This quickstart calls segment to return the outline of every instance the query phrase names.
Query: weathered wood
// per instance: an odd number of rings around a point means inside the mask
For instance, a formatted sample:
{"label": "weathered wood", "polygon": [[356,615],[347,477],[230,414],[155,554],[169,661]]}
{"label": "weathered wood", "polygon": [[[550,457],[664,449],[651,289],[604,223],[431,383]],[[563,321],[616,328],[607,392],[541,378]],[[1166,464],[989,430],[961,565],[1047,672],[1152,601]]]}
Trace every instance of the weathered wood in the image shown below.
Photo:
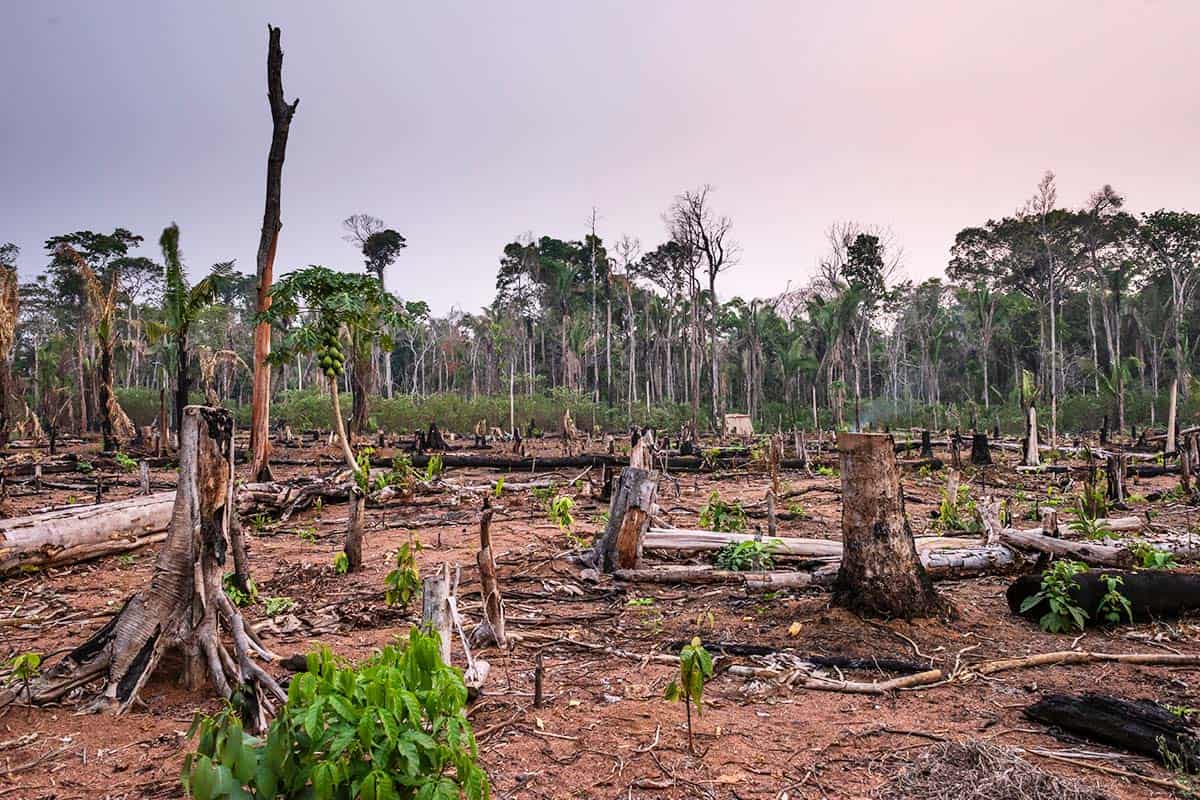
{"label": "weathered wood", "polygon": [[842,519],[843,558],[834,589],[834,603],[862,613],[907,618],[947,612],[948,608],[937,594],[917,554],[910,525],[906,516],[891,434],[858,434],[841,432],[837,439],[841,460],[843,510]]}
{"label": "weathered wood", "polygon": [[993,462],[990,453],[988,442],[987,434],[982,432],[974,432],[972,439],[972,444],[970,460],[973,465],[980,466],[991,465]]}
{"label": "weathered wood", "polygon": [[1096,693],[1085,693],[1081,695],[1051,694],[1025,709],[1024,714],[1028,718],[1105,745],[1109,745],[1156,759],[1166,766],[1192,772],[1200,771],[1200,740],[1193,725],[1169,709],[1149,700],[1132,701]]}
{"label": "weathered wood", "polygon": [[1163,444],[1163,452],[1167,455],[1177,453],[1177,407],[1179,383],[1178,377],[1172,379],[1169,390],[1168,417],[1166,432]]}
{"label": "weathered wood", "polygon": [[644,535],[648,529],[657,491],[658,472],[628,466],[622,471],[610,505],[609,517],[605,532],[598,544],[597,562],[605,573],[617,569],[632,569],[637,567],[641,559]]}
{"label": "weathered wood", "polygon": [[502,648],[507,645],[504,605],[500,590],[490,536],[490,524],[493,513],[489,500],[486,496],[480,519],[480,548],[477,554],[477,562],[480,574],[483,618],[472,634],[472,642],[476,647],[492,644]]}
{"label": "weathered wood", "polygon": [[361,570],[363,565],[362,545],[364,532],[364,521],[366,496],[356,484],[348,488],[349,510],[347,528],[347,534],[344,544],[344,551],[347,557],[348,571],[353,572]]}
{"label": "weathered wood", "polygon": [[1022,466],[1038,466],[1040,462],[1038,439],[1037,418],[1036,407],[1030,403],[1026,413],[1026,428],[1022,462]]}
{"label": "weathered wood", "polygon": [[1004,529],[1000,535],[1001,542],[1011,547],[1023,550],[1031,550],[1050,554],[1061,557],[1069,557],[1089,564],[1114,567],[1127,566],[1132,563],[1132,555],[1128,549],[1084,541],[1075,541],[1047,536],[1039,532]]}
{"label": "weathered wood", "polygon": [[1114,503],[1122,504],[1126,501],[1125,481],[1127,466],[1127,457],[1122,453],[1111,453],[1106,458],[1106,470],[1107,486],[1106,495],[1108,500]]}
{"label": "weathered wood", "polygon": [[450,604],[451,582],[448,564],[443,563],[438,572],[425,578],[422,585],[422,625],[428,629],[436,631],[439,637],[439,651],[444,664],[451,664],[451,644],[453,632],[453,622]]}
{"label": "weathered wood", "polygon": [[[729,544],[755,540],[755,534],[686,529],[650,528],[643,538],[643,550],[678,551],[709,551],[718,550]],[[774,555],[821,558],[826,557],[841,557],[843,550],[842,542],[835,540],[795,537],[765,539]],[[934,536],[914,539],[917,550],[967,548],[976,546],[978,542],[972,539]]]}

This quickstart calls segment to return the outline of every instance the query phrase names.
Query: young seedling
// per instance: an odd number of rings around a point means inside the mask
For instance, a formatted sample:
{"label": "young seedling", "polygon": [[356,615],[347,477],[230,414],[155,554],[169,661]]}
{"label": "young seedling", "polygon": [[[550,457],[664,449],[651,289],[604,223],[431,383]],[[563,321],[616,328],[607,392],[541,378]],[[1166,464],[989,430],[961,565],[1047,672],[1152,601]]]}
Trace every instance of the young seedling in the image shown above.
{"label": "young seedling", "polygon": [[696,708],[697,715],[702,715],[702,698],[704,686],[713,674],[713,666],[712,657],[703,646],[699,637],[694,637],[689,644],[684,646],[680,652],[680,671],[678,680],[674,680],[666,687],[664,698],[668,701],[680,701],[685,704],[689,752],[695,756],[691,711],[692,703]]}
{"label": "young seedling", "polygon": [[1105,585],[1106,591],[1097,607],[1097,616],[1105,622],[1111,625],[1116,625],[1121,622],[1122,616],[1126,616],[1131,623],[1133,619],[1132,609],[1129,601],[1120,590],[1123,580],[1120,576],[1108,575],[1101,575],[1101,580]]}
{"label": "young seedling", "polygon": [[1044,571],[1040,591],[1026,598],[1019,609],[1023,613],[1036,606],[1044,600],[1049,604],[1049,611],[1040,618],[1039,625],[1043,630],[1053,633],[1061,633],[1074,629],[1083,630],[1090,615],[1071,598],[1070,591],[1079,586],[1074,576],[1086,570],[1086,566],[1080,562],[1069,560],[1059,560],[1051,568]]}
{"label": "young seedling", "polygon": [[746,514],[739,501],[728,502],[721,499],[718,492],[714,490],[709,496],[706,504],[702,507],[699,517],[700,526],[705,529],[720,532],[739,532],[745,530],[747,521]]}
{"label": "young seedling", "polygon": [[334,570],[337,575],[344,575],[348,573],[350,567],[348,555],[344,551],[340,551],[334,556],[333,565]]}
{"label": "young seedling", "polygon": [[26,697],[30,698],[30,684],[33,678],[37,676],[42,659],[41,653],[29,652],[17,656],[10,660],[9,665],[12,671],[9,684],[20,682],[24,689]]}
{"label": "young seedling", "polygon": [[274,617],[289,612],[295,607],[296,603],[292,598],[283,596],[277,597],[268,597],[264,598],[264,606],[265,612],[268,617]]}
{"label": "young seedling", "polygon": [[395,567],[385,578],[386,589],[385,596],[385,604],[390,607],[397,605],[407,606],[421,589],[421,582],[414,555],[421,549],[420,541],[410,538],[410,542],[403,543],[397,551]]}

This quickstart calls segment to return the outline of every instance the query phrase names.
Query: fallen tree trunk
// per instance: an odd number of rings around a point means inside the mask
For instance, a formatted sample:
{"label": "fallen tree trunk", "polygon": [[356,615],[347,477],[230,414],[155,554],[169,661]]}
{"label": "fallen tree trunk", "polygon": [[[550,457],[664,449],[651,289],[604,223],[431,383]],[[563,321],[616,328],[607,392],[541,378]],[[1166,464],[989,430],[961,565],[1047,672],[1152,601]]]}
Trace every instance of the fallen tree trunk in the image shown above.
{"label": "fallen tree trunk", "polygon": [[1154,758],[1169,767],[1195,772],[1200,768],[1200,742],[1192,725],[1167,708],[1148,700],[1131,701],[1096,693],[1085,693],[1078,696],[1059,694],[1048,695],[1024,711],[1025,717],[1095,741]]}
{"label": "fallen tree trunk", "polygon": [[[704,530],[650,528],[643,538],[643,550],[718,550],[729,544],[758,539],[754,534],[718,532]],[[843,550],[842,541],[797,537],[762,537],[762,541],[769,545],[772,555],[823,557],[841,557]],[[931,549],[969,549],[979,546],[975,539],[944,537],[922,537],[915,539],[917,551]]]}
{"label": "fallen tree trunk", "polygon": [[1133,557],[1127,548],[1099,544],[1089,541],[1076,541],[1047,536],[1041,533],[1040,529],[1025,530],[1005,529],[999,534],[1002,543],[1021,550],[1032,550],[1062,557],[1070,557],[1089,564],[1118,567],[1131,565]]}

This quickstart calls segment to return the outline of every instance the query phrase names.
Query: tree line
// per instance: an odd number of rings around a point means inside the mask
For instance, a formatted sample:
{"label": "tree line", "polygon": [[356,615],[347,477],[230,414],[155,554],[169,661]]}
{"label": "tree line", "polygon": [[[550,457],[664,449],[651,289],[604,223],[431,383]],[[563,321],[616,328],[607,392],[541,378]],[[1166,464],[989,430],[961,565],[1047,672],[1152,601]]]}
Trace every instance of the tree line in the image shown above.
{"label": "tree line", "polygon": [[[665,209],[663,241],[647,245],[627,235],[604,241],[594,224],[578,239],[523,235],[501,248],[494,301],[477,312],[434,316],[418,298],[402,302],[382,289],[386,270],[402,270],[406,238],[375,217],[359,213],[344,220],[346,239],[359,254],[365,289],[339,296],[367,298],[371,303],[326,314],[351,343],[337,381],[352,398],[351,433],[370,428],[369,398],[451,393],[470,398],[511,394],[528,398],[555,390],[588,398],[633,422],[665,409],[700,430],[717,425],[726,411],[747,412],[762,425],[858,427],[919,416],[971,413],[975,424],[1015,405],[1031,383],[1053,426],[1077,427],[1103,413],[1118,428],[1151,421],[1157,399],[1173,381],[1185,400],[1196,395],[1200,215],[1185,211],[1127,212],[1121,194],[1105,185],[1076,208],[1059,205],[1054,177],[1049,172],[1013,214],[958,231],[941,276],[917,281],[902,278],[902,250],[887,229],[851,222],[831,225],[815,274],[802,286],[768,298],[720,300],[721,276],[743,266],[731,219],[718,213],[712,188],[683,192]],[[16,284],[17,247],[0,246],[0,347],[3,357],[4,429],[100,431],[108,443],[131,424],[116,400],[138,389],[172,407],[173,428],[190,392],[240,408],[250,401],[254,326],[268,316],[258,312],[254,276],[239,273],[233,260],[212,265],[195,285],[188,282],[179,227],[170,225],[153,248],[131,230],[69,232],[45,240],[45,268],[33,280]],[[329,352],[296,339],[312,329],[313,310],[292,304],[290,315],[269,314],[277,357],[272,359],[274,393],[321,390]]]}

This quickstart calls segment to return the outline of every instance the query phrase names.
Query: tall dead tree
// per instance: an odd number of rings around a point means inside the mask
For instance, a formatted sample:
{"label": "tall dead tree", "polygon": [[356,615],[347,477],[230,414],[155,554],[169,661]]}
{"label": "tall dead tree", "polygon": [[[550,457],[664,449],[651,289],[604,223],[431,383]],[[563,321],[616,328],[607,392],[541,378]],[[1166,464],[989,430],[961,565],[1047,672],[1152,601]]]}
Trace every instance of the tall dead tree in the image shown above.
{"label": "tall dead tree", "polygon": [[[170,525],[149,586],[129,598],[118,615],[29,686],[15,690],[35,704],[56,702],[76,688],[99,679],[105,683],[91,710],[126,711],[137,699],[139,693],[167,651],[178,650],[182,656],[181,679],[186,688],[197,689],[208,679],[226,699],[240,690],[248,729],[262,730],[277,701],[287,700],[284,691],[250,656],[274,657],[251,634],[241,615],[223,591],[222,583],[232,535],[239,535],[230,525],[235,512],[233,498],[233,418],[227,410],[190,406],[185,409],[179,447],[179,478]],[[232,635],[232,649],[223,642],[222,630]],[[0,706],[7,698],[0,694]]]}
{"label": "tall dead tree", "polygon": [[10,429],[10,421],[8,413],[8,403],[11,379],[9,360],[15,336],[19,302],[17,273],[15,267],[0,264],[0,448],[7,445]]}
{"label": "tall dead tree", "polygon": [[[273,130],[267,165],[265,208],[256,265],[256,310],[260,316],[271,306],[270,291],[273,280],[273,269],[281,223],[281,179],[290,125],[299,102],[298,98],[290,103],[285,101],[281,75],[283,54],[280,44],[280,29],[268,25],[269,41],[267,64],[268,94]],[[250,472],[254,480],[272,480],[269,464],[269,417],[271,386],[271,368],[267,361],[271,348],[271,324],[260,317],[254,331],[254,366],[252,400],[251,442],[252,456]]]}
{"label": "tall dead tree", "polygon": [[842,514],[843,558],[834,586],[833,603],[865,615],[910,618],[948,613],[949,608],[936,592],[917,554],[911,528],[906,518],[892,435],[839,432],[837,440],[841,463],[843,510]]}

